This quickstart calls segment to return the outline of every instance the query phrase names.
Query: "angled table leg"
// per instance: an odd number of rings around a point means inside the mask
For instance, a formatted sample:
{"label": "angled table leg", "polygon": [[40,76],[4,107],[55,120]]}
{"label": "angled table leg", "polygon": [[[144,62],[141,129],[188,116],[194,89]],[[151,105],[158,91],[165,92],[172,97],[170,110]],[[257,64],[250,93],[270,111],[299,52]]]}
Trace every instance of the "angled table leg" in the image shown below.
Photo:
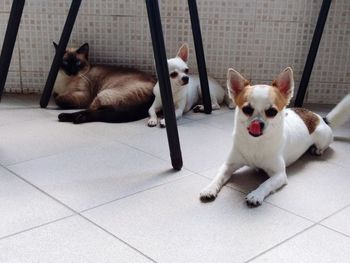
{"label": "angled table leg", "polygon": [[8,22],[1,53],[0,60],[0,101],[3,92],[7,77],[12,56],[19,27],[23,11],[25,0],[14,0],[12,5]]}
{"label": "angled table leg", "polygon": [[40,102],[40,106],[43,108],[47,107],[48,103],[50,99],[53,88],[61,63],[61,61],[68,43],[79,9],[80,8],[81,0],[72,0],[69,12],[64,26],[58,46],[50,69]]}
{"label": "angled table leg", "polygon": [[163,36],[160,14],[159,9],[158,0],[146,0],[147,11],[151,35],[157,74],[159,83],[164,115],[166,124],[166,128],[171,159],[173,168],[177,170],[181,169],[183,165],[176,120],[175,115],[173,99],[171,89],[166,55]]}
{"label": "angled table leg", "polygon": [[212,112],[212,108],[210,95],[209,88],[207,72],[202,40],[201,31],[198,13],[197,5],[196,0],[188,0],[188,3],[193,35],[195,50],[197,60],[197,64],[199,73],[201,87],[204,109],[205,114],[209,114]]}
{"label": "angled table leg", "polygon": [[315,30],[313,36],[309,51],[306,62],[304,68],[301,80],[294,105],[296,107],[302,107],[305,95],[311,74],[321,38],[326,21],[328,13],[332,0],[323,0],[323,1],[318,18]]}

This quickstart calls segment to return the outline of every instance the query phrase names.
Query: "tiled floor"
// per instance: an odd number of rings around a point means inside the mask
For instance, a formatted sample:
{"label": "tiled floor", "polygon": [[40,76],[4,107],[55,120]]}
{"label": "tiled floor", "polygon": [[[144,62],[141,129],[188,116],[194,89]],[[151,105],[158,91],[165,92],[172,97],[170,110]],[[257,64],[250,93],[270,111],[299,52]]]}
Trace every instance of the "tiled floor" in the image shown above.
{"label": "tiled floor", "polygon": [[[0,262],[75,262],[279,262],[349,262],[350,248],[350,122],[335,132],[339,138],[322,157],[304,156],[288,169],[289,185],[267,198],[263,205],[257,208],[248,208],[243,197],[267,178],[249,169],[241,169],[220,193],[216,201],[202,204],[199,200],[199,192],[211,179],[227,155],[231,144],[232,121],[234,113],[226,108],[209,115],[189,113],[180,122],[179,131],[185,167],[179,172],[172,171],[170,164],[165,129],[147,128],[145,120],[124,124],[93,123],[80,125],[56,122],[58,111],[53,106],[43,110],[38,107],[39,97],[33,96],[6,95],[0,105]],[[319,112],[327,112],[328,107],[314,107]]]}

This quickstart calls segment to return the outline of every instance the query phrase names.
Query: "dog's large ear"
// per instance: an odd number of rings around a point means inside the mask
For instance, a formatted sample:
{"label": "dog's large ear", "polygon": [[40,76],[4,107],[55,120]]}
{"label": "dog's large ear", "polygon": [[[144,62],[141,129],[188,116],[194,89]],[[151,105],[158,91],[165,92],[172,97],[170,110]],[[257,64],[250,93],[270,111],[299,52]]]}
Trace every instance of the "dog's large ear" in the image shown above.
{"label": "dog's large ear", "polygon": [[90,44],[86,43],[84,44],[80,47],[78,48],[76,52],[79,54],[81,54],[85,55],[86,59],[88,59],[89,51],[89,45]]}
{"label": "dog's large ear", "polygon": [[184,43],[180,48],[178,51],[177,56],[178,57],[179,57],[185,62],[189,61],[188,60],[189,54],[189,48],[187,43]]}
{"label": "dog's large ear", "polygon": [[293,70],[289,67],[288,67],[282,71],[272,83],[272,86],[277,87],[281,94],[284,96],[288,103],[290,103],[289,102],[293,95],[294,87],[294,83]]}
{"label": "dog's large ear", "polygon": [[239,95],[246,86],[249,85],[250,82],[246,79],[238,72],[235,70],[231,68],[228,69],[227,78],[227,86],[229,93],[230,97],[233,98]]}
{"label": "dog's large ear", "polygon": [[57,43],[53,41],[53,44],[55,48],[55,50],[57,50],[58,44]]}

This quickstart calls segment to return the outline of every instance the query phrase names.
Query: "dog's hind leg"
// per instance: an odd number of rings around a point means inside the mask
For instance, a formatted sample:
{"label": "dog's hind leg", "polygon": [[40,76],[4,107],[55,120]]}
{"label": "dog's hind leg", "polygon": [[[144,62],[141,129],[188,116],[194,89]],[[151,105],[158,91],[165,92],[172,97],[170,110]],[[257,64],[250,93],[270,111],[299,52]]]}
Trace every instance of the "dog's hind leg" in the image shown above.
{"label": "dog's hind leg", "polygon": [[331,129],[327,124],[322,121],[317,127],[316,129],[311,135],[313,139],[314,143],[314,145],[310,147],[309,152],[313,155],[322,155],[323,152],[328,148],[330,144],[333,140],[333,134]]}

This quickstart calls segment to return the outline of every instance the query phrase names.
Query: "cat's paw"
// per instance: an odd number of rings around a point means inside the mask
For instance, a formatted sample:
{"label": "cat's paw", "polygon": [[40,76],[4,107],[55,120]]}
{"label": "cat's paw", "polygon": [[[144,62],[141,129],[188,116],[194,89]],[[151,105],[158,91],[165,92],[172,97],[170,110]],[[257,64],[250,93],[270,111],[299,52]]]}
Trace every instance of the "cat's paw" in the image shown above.
{"label": "cat's paw", "polygon": [[58,118],[60,122],[71,122],[73,121],[72,116],[72,114],[70,113],[62,113],[58,115]]}
{"label": "cat's paw", "polygon": [[73,121],[74,124],[79,124],[87,122],[88,118],[85,114],[80,114],[76,116]]}
{"label": "cat's paw", "polygon": [[157,121],[158,123],[157,118],[150,118],[148,121],[148,125],[149,127],[153,127],[157,126]]}

